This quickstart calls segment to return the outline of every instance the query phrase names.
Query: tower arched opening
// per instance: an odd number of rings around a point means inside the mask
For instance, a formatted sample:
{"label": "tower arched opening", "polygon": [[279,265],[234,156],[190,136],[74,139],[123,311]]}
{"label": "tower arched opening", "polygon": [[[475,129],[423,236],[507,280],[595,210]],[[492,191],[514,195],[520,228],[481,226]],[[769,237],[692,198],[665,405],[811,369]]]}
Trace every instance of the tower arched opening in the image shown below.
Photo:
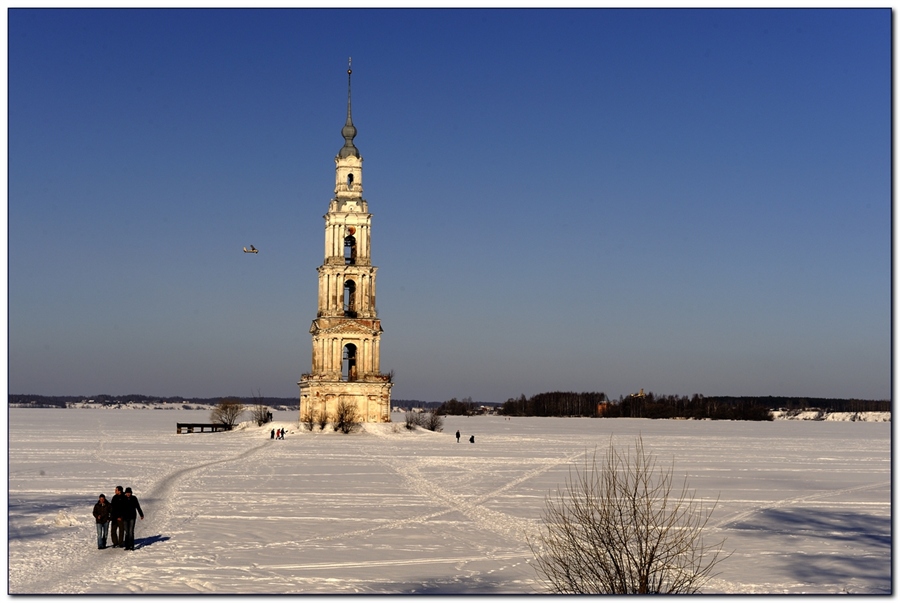
{"label": "tower arched opening", "polygon": [[355,344],[349,343],[344,346],[342,358],[342,381],[357,381],[357,348]]}
{"label": "tower arched opening", "polygon": [[348,279],[344,284],[344,296],[343,300],[344,306],[344,316],[353,318],[357,318],[356,285],[355,281]]}
{"label": "tower arched opening", "polygon": [[355,265],[357,256],[356,239],[352,234],[346,236],[344,239],[344,257],[346,265]]}

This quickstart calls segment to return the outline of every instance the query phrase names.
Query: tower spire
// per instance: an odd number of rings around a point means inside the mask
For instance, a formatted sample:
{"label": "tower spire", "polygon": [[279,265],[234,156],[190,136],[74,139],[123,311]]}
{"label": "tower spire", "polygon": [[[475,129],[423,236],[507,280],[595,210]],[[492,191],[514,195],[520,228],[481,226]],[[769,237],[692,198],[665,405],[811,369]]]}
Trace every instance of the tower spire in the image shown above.
{"label": "tower spire", "polygon": [[350,124],[352,120],[351,119],[351,87],[352,65],[352,57],[348,57],[348,71],[347,69],[348,77],[348,112],[347,123]]}
{"label": "tower spire", "polygon": [[351,156],[360,157],[359,151],[354,145],[353,140],[358,132],[352,122],[351,103],[351,95],[352,57],[348,57],[348,97],[347,120],[341,132],[345,142],[339,153],[338,157],[344,158]]}

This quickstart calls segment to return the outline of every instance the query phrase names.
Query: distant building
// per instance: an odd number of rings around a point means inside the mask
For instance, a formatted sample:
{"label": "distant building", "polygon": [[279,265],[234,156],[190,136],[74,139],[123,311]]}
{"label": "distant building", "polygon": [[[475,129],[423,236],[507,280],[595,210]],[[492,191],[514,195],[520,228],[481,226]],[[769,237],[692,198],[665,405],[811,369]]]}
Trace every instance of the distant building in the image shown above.
{"label": "distant building", "polygon": [[362,196],[362,158],[353,141],[358,132],[352,123],[350,79],[352,72],[348,67],[348,105],[346,122],[341,131],[345,143],[335,158],[336,168],[335,195],[325,216],[325,261],[318,269],[318,313],[310,329],[312,336],[312,372],[302,375],[299,383],[301,420],[308,414],[314,418],[324,411],[330,419],[340,402],[355,403],[363,422],[390,422],[392,375],[380,373],[380,340],[382,328],[375,309],[376,276],[377,268],[371,264],[371,218],[366,201]]}

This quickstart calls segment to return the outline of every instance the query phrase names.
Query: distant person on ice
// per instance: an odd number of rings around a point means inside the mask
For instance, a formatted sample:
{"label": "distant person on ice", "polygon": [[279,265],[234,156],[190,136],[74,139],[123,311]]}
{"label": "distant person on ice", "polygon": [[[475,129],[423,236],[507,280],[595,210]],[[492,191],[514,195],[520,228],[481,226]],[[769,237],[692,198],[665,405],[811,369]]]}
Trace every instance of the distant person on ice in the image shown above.
{"label": "distant person on ice", "polygon": [[98,549],[106,549],[108,531],[110,520],[110,504],[106,499],[104,494],[100,494],[98,501],[93,508],[93,515],[96,521],[97,535],[97,541]]}
{"label": "distant person on ice", "polygon": [[272,429],[271,432],[270,439],[274,439],[275,437],[275,429]]}
{"label": "distant person on ice", "polygon": [[134,530],[137,514],[139,514],[142,521],[144,519],[144,515],[138,500],[132,493],[132,489],[129,487],[125,489],[124,519],[125,529],[125,540],[124,544],[125,550],[134,551]]}
{"label": "distant person on ice", "polygon": [[112,525],[112,544],[113,548],[121,547],[124,543],[124,519],[123,521],[125,497],[122,486],[116,486],[114,495],[110,502],[110,517]]}
{"label": "distant person on ice", "polygon": [[455,435],[458,443],[459,443],[460,437],[461,435],[459,430],[457,430]]}
{"label": "distant person on ice", "polygon": [[475,441],[474,435],[471,435],[469,439],[470,444],[471,443],[474,443]]}

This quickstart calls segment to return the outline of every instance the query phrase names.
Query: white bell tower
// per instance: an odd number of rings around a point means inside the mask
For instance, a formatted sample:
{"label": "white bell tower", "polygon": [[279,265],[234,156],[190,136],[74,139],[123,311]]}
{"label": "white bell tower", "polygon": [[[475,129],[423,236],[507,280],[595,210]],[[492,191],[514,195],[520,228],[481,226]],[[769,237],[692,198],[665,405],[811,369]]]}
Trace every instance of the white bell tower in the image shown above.
{"label": "white bell tower", "polygon": [[300,377],[300,418],[315,417],[324,412],[331,421],[338,404],[343,401],[355,403],[360,417],[364,422],[390,422],[390,398],[393,376],[380,373],[380,341],[382,330],[375,308],[376,278],[377,268],[371,264],[371,217],[366,200],[362,196],[362,158],[353,141],[358,132],[352,123],[350,85],[352,70],[348,67],[348,105],[346,122],[341,132],[345,142],[335,159],[335,194],[325,215],[325,239],[324,262],[318,269],[318,313],[310,329],[312,336],[312,371]]}

